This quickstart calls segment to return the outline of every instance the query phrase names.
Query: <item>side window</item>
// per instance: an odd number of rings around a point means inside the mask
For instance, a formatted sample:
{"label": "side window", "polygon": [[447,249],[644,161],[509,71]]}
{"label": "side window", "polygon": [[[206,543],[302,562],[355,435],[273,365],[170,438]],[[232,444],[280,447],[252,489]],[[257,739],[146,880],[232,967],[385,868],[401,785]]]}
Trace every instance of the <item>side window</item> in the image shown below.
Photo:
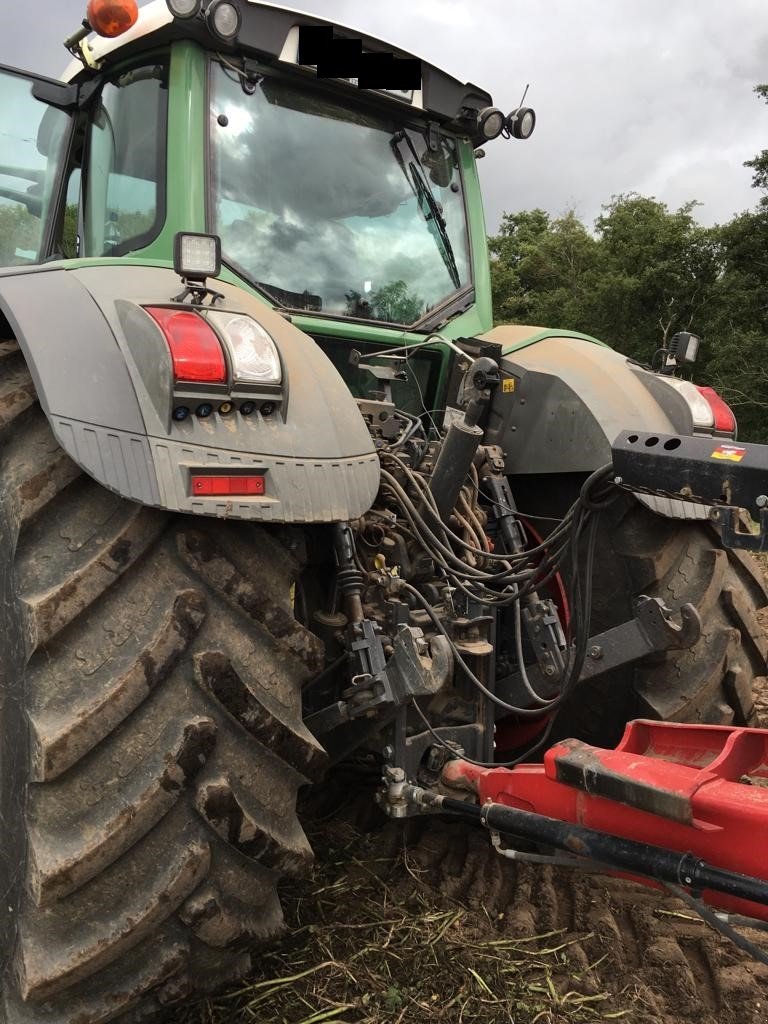
{"label": "side window", "polygon": [[85,228],[81,248],[81,256],[101,256],[120,255],[148,244],[160,232],[165,214],[165,172],[167,105],[166,69],[161,65],[132,70],[105,85],[91,116],[86,163],[86,181]]}
{"label": "side window", "polygon": [[81,171],[80,167],[74,167],[69,174],[62,219],[58,234],[60,239],[59,248],[61,255],[66,259],[73,259],[79,257],[80,247],[79,203],[80,195]]}
{"label": "side window", "polygon": [[0,266],[35,264],[41,259],[47,219],[55,192],[68,135],[70,119],[68,114],[35,98],[32,91],[33,80],[19,73],[0,70],[0,192]]}

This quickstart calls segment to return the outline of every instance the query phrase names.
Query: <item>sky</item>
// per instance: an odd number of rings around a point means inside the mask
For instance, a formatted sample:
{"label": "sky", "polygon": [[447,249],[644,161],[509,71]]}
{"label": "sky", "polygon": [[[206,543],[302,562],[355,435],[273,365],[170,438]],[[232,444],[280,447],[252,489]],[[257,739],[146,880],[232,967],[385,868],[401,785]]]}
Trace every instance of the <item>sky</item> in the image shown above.
{"label": "sky", "polygon": [[[302,0],[294,6],[382,38],[488,90],[504,112],[517,106],[526,84],[531,84],[526,103],[537,111],[536,133],[526,142],[499,139],[486,146],[486,157],[479,164],[489,231],[495,232],[503,213],[540,207],[557,217],[571,208],[589,226],[612,196],[630,192],[656,197],[675,209],[691,199],[701,202],[695,214],[703,224],[724,222],[736,213],[754,206],[757,196],[743,162],[768,146],[768,107],[752,92],[754,85],[768,79],[768,8],[764,0],[552,0],[368,0]],[[20,7],[0,36],[0,62],[58,77],[68,60],[60,41],[77,27],[84,13],[85,0],[41,0],[33,7]]]}

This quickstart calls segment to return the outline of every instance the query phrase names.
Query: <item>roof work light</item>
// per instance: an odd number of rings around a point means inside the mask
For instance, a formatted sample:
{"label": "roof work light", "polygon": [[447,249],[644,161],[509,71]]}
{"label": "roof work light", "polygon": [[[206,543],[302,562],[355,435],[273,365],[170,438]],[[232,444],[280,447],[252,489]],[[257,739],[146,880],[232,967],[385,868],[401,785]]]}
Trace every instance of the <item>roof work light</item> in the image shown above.
{"label": "roof work light", "polygon": [[491,141],[500,135],[505,126],[505,119],[502,111],[494,107],[486,107],[479,111],[477,115],[477,122],[478,134],[486,141]]}
{"label": "roof work light", "polygon": [[234,39],[240,30],[241,22],[241,16],[237,7],[228,0],[214,0],[207,9],[205,14],[206,22],[210,30],[220,38],[226,41]]}
{"label": "roof work light", "polygon": [[505,121],[505,126],[510,135],[514,138],[522,140],[528,139],[532,135],[537,120],[533,108],[519,107],[510,112]]}
{"label": "roof work light", "polygon": [[187,19],[196,17],[200,12],[202,4],[200,0],[166,0],[169,10],[174,17],[180,19]]}

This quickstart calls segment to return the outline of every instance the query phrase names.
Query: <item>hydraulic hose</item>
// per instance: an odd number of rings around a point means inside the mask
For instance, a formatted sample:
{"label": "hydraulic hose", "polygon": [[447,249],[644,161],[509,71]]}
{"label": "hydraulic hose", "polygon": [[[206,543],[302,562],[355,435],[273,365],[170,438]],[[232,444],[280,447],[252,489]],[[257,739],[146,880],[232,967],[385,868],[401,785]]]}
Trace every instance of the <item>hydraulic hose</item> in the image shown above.
{"label": "hydraulic hose", "polygon": [[646,876],[662,882],[685,887],[694,891],[708,890],[755,903],[768,906],[768,883],[761,879],[710,866],[697,856],[613,835],[497,803],[489,803],[482,806],[446,797],[413,787],[405,787],[404,796],[422,805],[433,806],[484,825],[495,831],[506,833],[598,862],[609,868]]}

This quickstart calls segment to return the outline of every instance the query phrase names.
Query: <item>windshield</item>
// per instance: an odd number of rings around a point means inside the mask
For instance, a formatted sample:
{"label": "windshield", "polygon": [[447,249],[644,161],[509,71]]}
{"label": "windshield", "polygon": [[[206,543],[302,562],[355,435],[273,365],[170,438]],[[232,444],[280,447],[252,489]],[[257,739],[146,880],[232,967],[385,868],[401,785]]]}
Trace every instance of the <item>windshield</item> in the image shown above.
{"label": "windshield", "polygon": [[440,136],[436,149],[430,150],[423,132],[403,129],[400,123],[356,106],[352,89],[349,104],[266,76],[246,92],[237,73],[214,63],[212,67],[212,228],[221,238],[224,257],[276,302],[285,307],[405,325],[411,324],[471,282],[462,185],[453,141]]}

